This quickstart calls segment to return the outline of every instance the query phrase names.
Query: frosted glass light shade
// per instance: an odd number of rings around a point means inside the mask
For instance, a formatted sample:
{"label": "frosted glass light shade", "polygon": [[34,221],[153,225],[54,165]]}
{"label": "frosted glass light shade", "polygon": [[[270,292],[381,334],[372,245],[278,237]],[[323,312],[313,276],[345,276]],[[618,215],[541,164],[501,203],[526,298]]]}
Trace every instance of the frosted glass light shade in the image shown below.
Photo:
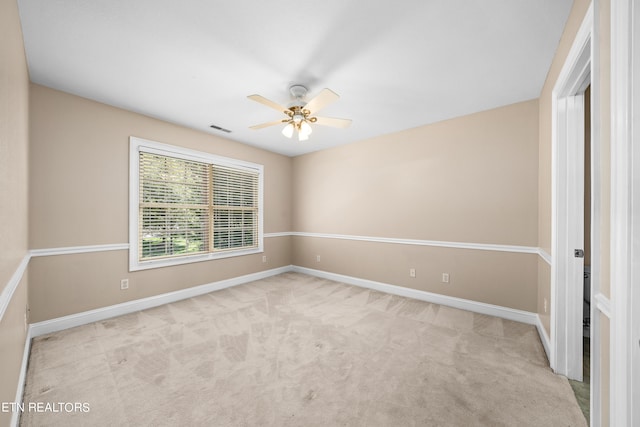
{"label": "frosted glass light shade", "polygon": [[288,138],[291,138],[293,134],[294,130],[294,126],[293,123],[289,123],[283,128],[282,133],[282,134]]}
{"label": "frosted glass light shade", "polygon": [[300,126],[300,132],[303,133],[308,136],[312,133],[312,129],[310,125],[306,122],[308,121],[303,121]]}
{"label": "frosted glass light shade", "polygon": [[298,140],[300,141],[304,141],[308,140],[309,136],[307,133],[302,133],[304,132],[299,131],[298,136]]}

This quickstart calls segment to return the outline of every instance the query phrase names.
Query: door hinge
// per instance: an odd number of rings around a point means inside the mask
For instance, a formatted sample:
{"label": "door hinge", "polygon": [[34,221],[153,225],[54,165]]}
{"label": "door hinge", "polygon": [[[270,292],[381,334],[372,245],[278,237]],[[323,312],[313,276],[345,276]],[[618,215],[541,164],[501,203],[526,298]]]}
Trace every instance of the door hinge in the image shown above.
{"label": "door hinge", "polygon": [[574,257],[579,258],[584,258],[584,250],[582,249],[574,249]]}

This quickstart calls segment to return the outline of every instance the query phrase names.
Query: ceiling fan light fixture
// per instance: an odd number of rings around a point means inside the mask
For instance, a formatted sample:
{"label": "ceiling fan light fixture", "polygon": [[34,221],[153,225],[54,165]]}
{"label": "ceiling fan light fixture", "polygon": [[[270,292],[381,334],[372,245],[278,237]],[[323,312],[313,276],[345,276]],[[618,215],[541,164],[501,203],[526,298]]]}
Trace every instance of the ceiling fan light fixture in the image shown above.
{"label": "ceiling fan light fixture", "polygon": [[283,128],[282,133],[285,137],[290,138],[292,137],[294,130],[294,124],[291,122],[290,122]]}
{"label": "ceiling fan light fixture", "polygon": [[248,96],[248,98],[271,108],[285,114],[286,118],[281,120],[277,120],[249,127],[252,129],[260,129],[284,123],[287,123],[281,132],[286,138],[292,138],[293,133],[297,131],[299,141],[307,141],[313,130],[311,124],[316,124],[327,126],[342,128],[348,127],[351,123],[351,120],[345,119],[321,117],[317,117],[316,114],[319,110],[336,101],[339,97],[336,93],[326,88],[308,102],[303,101],[307,92],[307,88],[301,85],[294,85],[290,87],[290,92],[294,100],[287,108],[257,94]]}

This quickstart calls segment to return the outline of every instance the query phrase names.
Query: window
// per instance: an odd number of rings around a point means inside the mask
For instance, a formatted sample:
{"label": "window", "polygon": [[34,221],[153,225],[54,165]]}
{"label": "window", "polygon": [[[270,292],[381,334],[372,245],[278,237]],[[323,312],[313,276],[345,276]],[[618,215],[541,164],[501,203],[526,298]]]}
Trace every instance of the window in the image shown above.
{"label": "window", "polygon": [[136,270],[262,252],[262,180],[263,166],[162,144],[130,137],[130,270]]}

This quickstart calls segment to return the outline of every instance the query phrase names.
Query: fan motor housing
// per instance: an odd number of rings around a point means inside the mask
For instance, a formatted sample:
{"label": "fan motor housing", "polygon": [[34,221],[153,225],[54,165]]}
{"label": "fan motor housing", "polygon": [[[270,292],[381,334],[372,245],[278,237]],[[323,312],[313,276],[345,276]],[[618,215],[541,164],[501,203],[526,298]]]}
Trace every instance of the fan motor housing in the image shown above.
{"label": "fan motor housing", "polygon": [[297,99],[302,98],[306,97],[307,91],[308,91],[306,87],[302,85],[293,85],[289,88],[291,96]]}

